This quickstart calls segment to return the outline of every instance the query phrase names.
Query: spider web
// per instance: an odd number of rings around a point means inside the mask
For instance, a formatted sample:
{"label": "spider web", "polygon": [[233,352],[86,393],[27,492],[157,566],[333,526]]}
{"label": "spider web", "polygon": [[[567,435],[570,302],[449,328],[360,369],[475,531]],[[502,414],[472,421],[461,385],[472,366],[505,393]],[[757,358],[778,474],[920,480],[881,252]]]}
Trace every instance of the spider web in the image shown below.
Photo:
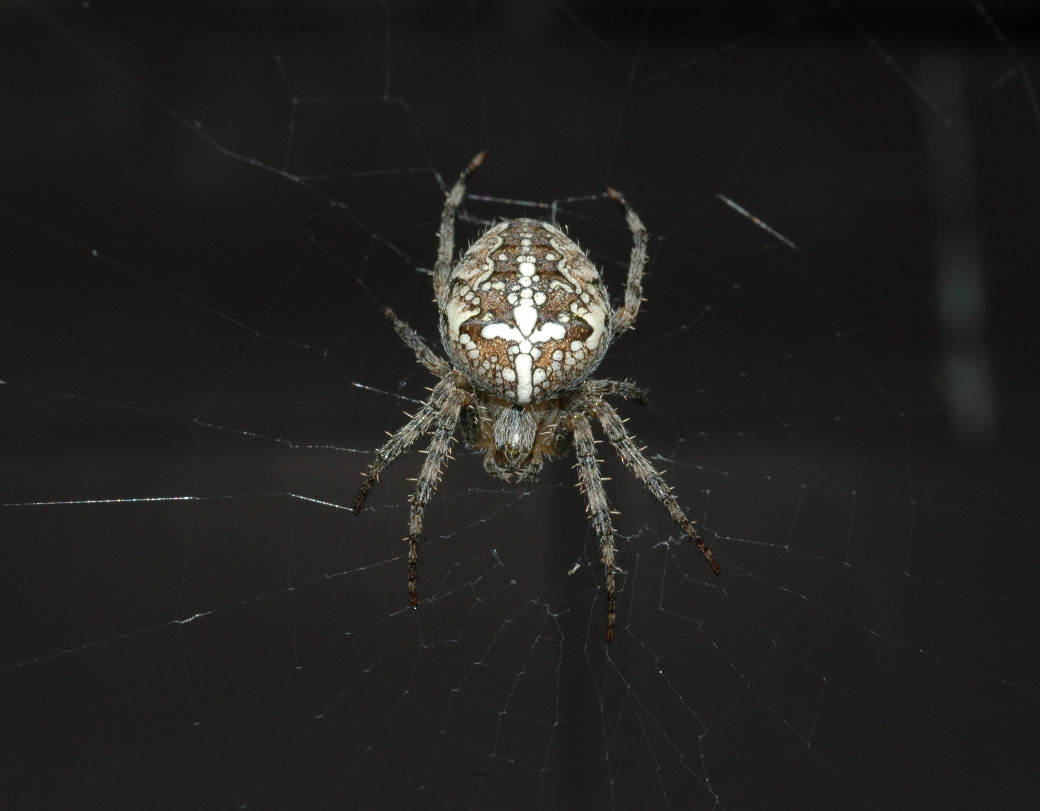
{"label": "spider web", "polygon": [[[494,12],[469,5],[170,6],[145,12],[96,2],[2,9],[4,288],[0,371],[3,431],[0,799],[6,808],[138,807],[275,808],[1031,808],[1040,803],[1036,466],[1035,211],[1040,149],[1035,42],[1010,10],[963,4],[943,33],[903,27],[843,3],[732,18],[651,5],[509,4]],[[719,578],[602,445],[618,538],[619,606],[616,642],[605,646],[602,574],[570,458],[547,465],[535,487],[511,488],[487,480],[479,459],[457,448],[426,518],[418,612],[408,608],[404,536],[418,447],[386,474],[359,518],[348,509],[374,450],[426,396],[432,382],[379,315],[387,304],[431,341],[437,334],[429,277],[443,192],[470,157],[486,147],[490,158],[471,183],[458,231],[463,246],[495,218],[533,215],[566,224],[621,294],[630,234],[602,187],[622,188],[650,230],[651,256],[638,328],[614,345],[599,373],[647,387],[651,405],[619,407],[721,562]]]}

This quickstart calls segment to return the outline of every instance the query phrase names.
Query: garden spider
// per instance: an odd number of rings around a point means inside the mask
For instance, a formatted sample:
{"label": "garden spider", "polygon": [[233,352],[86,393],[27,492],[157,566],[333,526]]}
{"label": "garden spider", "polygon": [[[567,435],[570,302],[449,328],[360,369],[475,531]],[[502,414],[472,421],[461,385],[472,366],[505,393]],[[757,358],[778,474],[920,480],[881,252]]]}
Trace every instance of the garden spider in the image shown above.
{"label": "garden spider", "polygon": [[588,379],[616,337],[633,326],[640,306],[648,235],[640,219],[618,191],[607,189],[609,196],[623,206],[633,240],[624,304],[612,310],[600,274],[584,252],[556,225],[532,219],[507,220],[490,227],[452,267],[456,211],[464,196],[466,179],[484,160],[483,152],[471,161],[447,196],[441,219],[438,256],[433,273],[433,288],[440,315],[440,338],[450,360],[441,359],[416,332],[386,308],[385,312],[402,340],[440,381],[417,413],[379,450],[356,499],[353,512],[357,513],[382,472],[426,432],[433,435],[410,504],[408,578],[411,605],[417,608],[417,562],[424,510],[435,490],[458,426],[468,448],[485,451],[484,466],[490,475],[507,482],[534,482],[546,457],[562,455],[574,443],[580,482],[586,494],[591,523],[599,539],[607,597],[606,643],[613,639],[616,612],[614,532],[596,454],[590,418],[596,418],[623,462],[664,506],[718,574],[719,565],[677,502],[669,486],[643,456],[605,396],[612,395],[645,402],[643,391],[631,382]]}

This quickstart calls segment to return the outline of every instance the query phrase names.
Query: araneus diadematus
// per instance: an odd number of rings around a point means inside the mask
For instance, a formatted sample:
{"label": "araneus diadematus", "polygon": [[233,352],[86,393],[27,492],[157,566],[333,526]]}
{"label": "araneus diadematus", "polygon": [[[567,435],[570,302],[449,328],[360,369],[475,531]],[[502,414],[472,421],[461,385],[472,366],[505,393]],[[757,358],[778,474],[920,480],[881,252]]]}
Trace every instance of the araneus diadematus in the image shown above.
{"label": "araneus diadematus", "polygon": [[642,390],[632,383],[589,379],[615,338],[633,325],[640,307],[647,241],[645,226],[620,193],[608,188],[609,195],[624,207],[633,240],[624,304],[613,311],[599,272],[575,242],[553,224],[531,219],[507,220],[490,227],[453,266],[455,213],[463,198],[467,178],[485,159],[481,152],[460,175],[443,207],[433,285],[440,316],[440,333],[449,361],[439,357],[416,332],[387,309],[385,313],[401,338],[422,364],[440,379],[419,411],[378,451],[353,508],[356,514],[384,470],[426,432],[433,436],[410,503],[408,579],[411,605],[417,608],[417,561],[424,510],[433,494],[458,425],[468,448],[484,451],[487,473],[506,482],[524,483],[535,480],[546,457],[562,455],[574,441],[581,484],[586,494],[591,523],[599,538],[607,591],[607,643],[613,639],[616,609],[613,528],[595,450],[590,417],[598,419],[608,440],[633,472],[697,546],[717,575],[719,565],[677,502],[669,486],[643,456],[605,396],[613,395],[645,402]]}

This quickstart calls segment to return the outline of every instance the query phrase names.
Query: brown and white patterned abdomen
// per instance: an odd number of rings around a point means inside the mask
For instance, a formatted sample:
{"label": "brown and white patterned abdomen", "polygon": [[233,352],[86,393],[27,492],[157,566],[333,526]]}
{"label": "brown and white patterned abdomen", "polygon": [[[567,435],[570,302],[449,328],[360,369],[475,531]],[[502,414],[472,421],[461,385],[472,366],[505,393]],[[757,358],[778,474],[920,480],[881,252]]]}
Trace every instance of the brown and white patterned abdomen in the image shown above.
{"label": "brown and white patterned abdomen", "polygon": [[599,272],[577,245],[557,227],[542,221],[522,219],[499,223],[479,238],[465,253],[450,278],[444,302],[440,327],[445,349],[460,368],[476,385],[521,406],[551,398],[566,389],[574,387],[597,366],[609,344],[610,314],[607,296]]}

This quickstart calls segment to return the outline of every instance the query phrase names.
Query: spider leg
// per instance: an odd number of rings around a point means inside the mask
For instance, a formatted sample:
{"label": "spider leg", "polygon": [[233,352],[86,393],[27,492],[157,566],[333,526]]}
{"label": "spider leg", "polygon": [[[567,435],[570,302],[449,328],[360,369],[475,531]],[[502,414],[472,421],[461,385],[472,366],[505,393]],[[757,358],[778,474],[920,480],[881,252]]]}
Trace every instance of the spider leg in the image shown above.
{"label": "spider leg", "polygon": [[579,478],[586,496],[591,523],[600,540],[601,561],[605,570],[605,584],[607,595],[607,626],[605,638],[606,643],[612,642],[615,623],[616,606],[615,585],[615,550],[613,539],[614,534],[608,504],[596,455],[594,440],[589,420],[584,413],[575,413],[569,420],[575,443]]}
{"label": "spider leg", "polygon": [[464,405],[460,413],[460,424],[463,441],[469,449],[474,450],[478,447],[482,425],[482,417],[479,409],[476,405],[470,404]]}
{"label": "spider leg", "polygon": [[421,435],[427,432],[444,408],[446,401],[451,399],[465,382],[460,374],[449,374],[434,387],[432,395],[412,418],[376,452],[376,457],[357,496],[353,510],[355,514],[359,513],[367,496],[382,474],[399,456],[407,451]]}
{"label": "spider leg", "polygon": [[642,298],[642,279],[647,256],[647,244],[648,238],[646,229],[639,217],[627,202],[622,194],[609,187],[607,191],[611,198],[624,207],[628,226],[633,236],[633,242],[626,286],[624,303],[612,316],[612,334],[616,336],[632,327],[638,314]]}
{"label": "spider leg", "polygon": [[632,470],[636,478],[643,483],[655,498],[664,504],[674,521],[679,524],[685,534],[693,540],[701,554],[706,558],[715,574],[719,574],[720,568],[713,555],[677,502],[671,489],[655,469],[645,458],[624,426],[623,422],[611,405],[605,402],[599,402],[593,407],[607,438],[617,451],[624,464]]}
{"label": "spider leg", "polygon": [[605,379],[603,380],[587,380],[582,384],[577,393],[568,405],[568,410],[572,412],[584,411],[593,404],[608,396],[619,396],[627,400],[636,400],[642,405],[647,405],[647,395],[645,391],[630,381],[617,381]]}
{"label": "spider leg", "polygon": [[384,316],[391,322],[395,330],[405,345],[412,349],[420,363],[438,377],[442,377],[450,371],[452,367],[447,361],[437,356],[424,339],[420,336],[406,323],[397,317],[389,307],[383,309]]}
{"label": "spider leg", "polygon": [[438,303],[442,300],[450,275],[454,250],[454,237],[456,210],[461,203],[465,192],[465,184],[470,174],[481,165],[487,153],[481,151],[462,172],[452,189],[448,194],[442,212],[441,224],[438,237],[439,241],[438,255],[434,269],[433,278],[434,293]]}
{"label": "spider leg", "polygon": [[418,555],[424,510],[434,493],[441,474],[441,469],[449,454],[454,432],[458,424],[461,409],[467,395],[458,387],[448,393],[439,409],[436,426],[414,491],[410,499],[408,582],[411,606],[418,607],[417,584],[417,571]]}

